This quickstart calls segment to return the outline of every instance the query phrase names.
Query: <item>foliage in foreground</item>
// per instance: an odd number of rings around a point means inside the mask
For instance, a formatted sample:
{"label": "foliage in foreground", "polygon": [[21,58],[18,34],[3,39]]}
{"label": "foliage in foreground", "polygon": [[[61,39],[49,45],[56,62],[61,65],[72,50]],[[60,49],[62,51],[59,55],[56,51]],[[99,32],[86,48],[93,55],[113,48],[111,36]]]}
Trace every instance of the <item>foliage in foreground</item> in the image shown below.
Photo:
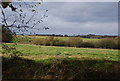
{"label": "foliage in foreground", "polygon": [[93,60],[87,59],[81,60],[73,58],[55,59],[49,59],[37,61],[37,62],[35,61],[22,58],[4,58],[3,56],[3,80],[7,80],[12,79],[10,80],[27,79],[33,80],[35,79],[52,80],[57,81],[66,80],[75,80],[88,81],[86,80],[92,81],[96,81],[105,79],[108,80],[114,79],[115,80],[120,80],[120,76],[119,78],[120,72],[120,64],[119,62],[103,60]]}
{"label": "foliage in foreground", "polygon": [[10,46],[6,44],[2,44],[2,53],[3,55],[6,54],[9,56],[13,57],[17,57],[22,55],[22,52],[17,49],[16,46],[18,44],[12,44],[14,45]]}
{"label": "foliage in foreground", "polygon": [[11,30],[6,28],[7,27],[2,26],[2,28],[0,25],[0,30],[2,30],[2,42],[12,42],[13,36],[13,34]]}

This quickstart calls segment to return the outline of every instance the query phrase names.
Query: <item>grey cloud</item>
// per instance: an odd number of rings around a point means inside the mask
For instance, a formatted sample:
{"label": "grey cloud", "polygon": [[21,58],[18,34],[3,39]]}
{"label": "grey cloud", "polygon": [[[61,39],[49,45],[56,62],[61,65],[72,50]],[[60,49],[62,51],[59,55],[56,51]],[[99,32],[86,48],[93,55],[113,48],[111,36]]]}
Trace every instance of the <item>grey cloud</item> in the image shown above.
{"label": "grey cloud", "polygon": [[[50,28],[52,29],[46,32],[49,33],[60,33],[67,34],[67,33],[72,35],[73,34],[87,34],[91,33],[100,34],[117,34],[118,28],[117,24],[118,16],[118,8],[117,3],[109,2],[102,3],[90,2],[85,3],[85,2],[76,3],[72,2],[74,3],[46,3],[46,9],[47,7],[49,11],[48,13],[49,17],[47,21],[44,23],[54,28]],[[50,4],[50,8],[49,6]]]}
{"label": "grey cloud", "polygon": [[[63,19],[64,20],[71,22],[77,22],[81,23],[82,22],[95,21],[102,22],[117,21],[117,3],[98,3],[94,2],[92,3],[88,2],[90,3],[86,2],[87,3],[79,2],[77,3],[75,2],[71,3],[60,3],[59,2],[59,6],[57,6],[55,5],[56,6],[52,9],[50,11],[51,14],[58,17]],[[60,7],[60,4],[64,4],[65,5],[61,5]],[[47,5],[51,4],[51,3],[50,3]],[[52,3],[52,4],[53,6],[54,4]]]}
{"label": "grey cloud", "polygon": [[[40,13],[36,18],[36,20],[40,20],[38,19],[42,16],[40,15],[45,13],[44,12],[47,8],[49,11],[48,10],[47,15],[50,16],[46,19],[44,21],[42,24],[38,24],[37,27],[49,26],[50,28],[50,30],[45,31],[43,30],[35,31],[36,33],[45,34],[67,34],[71,35],[76,34],[88,34],[92,33],[97,34],[117,34],[118,28],[117,23],[118,25],[118,4],[114,2],[44,2],[38,9],[38,10]],[[27,15],[31,16],[30,15],[29,12]]]}

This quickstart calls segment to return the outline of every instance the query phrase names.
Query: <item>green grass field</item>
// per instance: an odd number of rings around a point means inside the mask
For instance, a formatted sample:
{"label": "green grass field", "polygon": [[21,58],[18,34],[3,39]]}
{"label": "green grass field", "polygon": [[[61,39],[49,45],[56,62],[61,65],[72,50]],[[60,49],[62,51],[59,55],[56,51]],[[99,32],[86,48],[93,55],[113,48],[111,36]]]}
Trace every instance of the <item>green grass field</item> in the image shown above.
{"label": "green grass field", "polygon": [[[111,49],[85,48],[66,47],[44,46],[28,44],[19,44],[14,47],[18,48],[16,49],[22,52],[22,56],[16,57],[11,57],[7,56],[10,54],[3,54],[2,60],[3,68],[3,80],[10,79],[14,79],[17,81],[18,79],[27,80],[36,80],[34,79],[42,80],[62,81],[60,80],[70,81],[68,80],[76,81],[76,79],[82,81],[96,81],[104,79],[109,79],[107,80],[116,79],[120,79],[118,75],[120,75],[120,61],[118,51],[119,50]],[[7,43],[8,46],[12,47],[15,45],[11,43]]]}
{"label": "green grass field", "polygon": [[[21,51],[23,54],[23,56],[21,57],[28,58],[34,60],[48,59],[51,58],[67,58],[65,57],[80,59],[100,59],[107,60],[116,61],[120,60],[117,58],[119,57],[118,50],[108,49],[88,48],[81,48],[67,47],[63,47],[47,46],[32,45],[26,44],[18,44],[17,47],[17,49]],[[12,46],[12,44],[7,44],[10,46]]]}

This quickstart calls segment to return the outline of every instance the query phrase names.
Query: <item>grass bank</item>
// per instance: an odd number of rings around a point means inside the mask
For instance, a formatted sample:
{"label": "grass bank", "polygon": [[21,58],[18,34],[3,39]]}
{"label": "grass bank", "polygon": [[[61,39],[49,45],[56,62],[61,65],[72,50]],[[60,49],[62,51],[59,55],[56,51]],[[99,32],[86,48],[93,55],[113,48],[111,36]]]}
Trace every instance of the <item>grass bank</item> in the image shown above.
{"label": "grass bank", "polygon": [[65,80],[68,81],[70,80],[75,81],[77,80],[82,81],[88,81],[109,80],[120,80],[119,73],[120,75],[120,64],[119,62],[103,60],[92,60],[88,59],[80,60],[72,58],[54,59],[48,59],[37,61],[30,60],[23,58],[4,58],[3,56],[3,80],[17,80],[44,80],[61,81]]}

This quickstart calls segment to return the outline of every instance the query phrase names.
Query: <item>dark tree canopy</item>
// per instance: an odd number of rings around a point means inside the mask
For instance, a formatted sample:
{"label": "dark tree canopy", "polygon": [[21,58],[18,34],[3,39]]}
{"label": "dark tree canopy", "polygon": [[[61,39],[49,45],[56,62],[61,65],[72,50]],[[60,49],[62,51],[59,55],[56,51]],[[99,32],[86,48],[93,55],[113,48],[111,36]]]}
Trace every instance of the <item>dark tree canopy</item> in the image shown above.
{"label": "dark tree canopy", "polygon": [[5,42],[11,42],[13,38],[12,32],[10,30],[3,26],[2,29],[2,41]]}

